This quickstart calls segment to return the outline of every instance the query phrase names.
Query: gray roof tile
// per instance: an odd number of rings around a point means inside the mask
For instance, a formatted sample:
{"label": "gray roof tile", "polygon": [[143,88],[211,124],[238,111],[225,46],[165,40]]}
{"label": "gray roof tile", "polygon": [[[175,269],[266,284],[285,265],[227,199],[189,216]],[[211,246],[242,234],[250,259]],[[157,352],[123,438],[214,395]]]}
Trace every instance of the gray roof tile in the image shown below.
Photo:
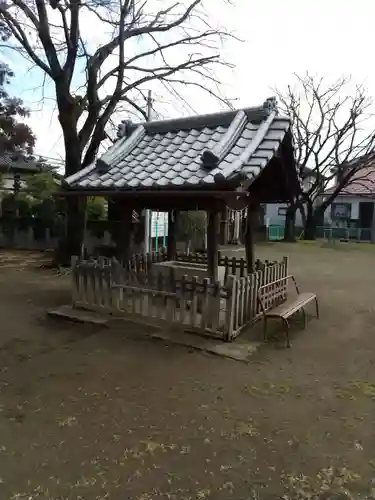
{"label": "gray roof tile", "polygon": [[[146,123],[137,126],[130,137],[121,139],[103,155],[100,170],[94,166],[85,170],[82,175],[78,174],[66,179],[68,186],[76,188],[156,188],[160,186],[174,186],[211,184],[215,183],[215,176],[219,175],[225,179],[231,180],[240,175],[245,175],[250,179],[257,176],[272,158],[290,128],[289,120],[278,115],[275,104],[269,100],[261,107],[244,109],[237,112],[227,112],[180,119]],[[217,163],[210,168],[203,163],[202,156],[204,152]]]}

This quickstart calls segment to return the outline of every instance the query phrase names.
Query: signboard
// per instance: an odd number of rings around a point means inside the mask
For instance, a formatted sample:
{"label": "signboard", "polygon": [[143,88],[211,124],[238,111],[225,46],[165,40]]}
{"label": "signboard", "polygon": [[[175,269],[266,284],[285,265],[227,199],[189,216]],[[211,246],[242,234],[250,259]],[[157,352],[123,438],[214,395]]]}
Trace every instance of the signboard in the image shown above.
{"label": "signboard", "polygon": [[331,210],[331,218],[334,219],[350,219],[351,215],[351,203],[332,203]]}
{"label": "signboard", "polygon": [[168,233],[168,212],[151,212],[151,238],[161,238],[159,237],[165,238]]}

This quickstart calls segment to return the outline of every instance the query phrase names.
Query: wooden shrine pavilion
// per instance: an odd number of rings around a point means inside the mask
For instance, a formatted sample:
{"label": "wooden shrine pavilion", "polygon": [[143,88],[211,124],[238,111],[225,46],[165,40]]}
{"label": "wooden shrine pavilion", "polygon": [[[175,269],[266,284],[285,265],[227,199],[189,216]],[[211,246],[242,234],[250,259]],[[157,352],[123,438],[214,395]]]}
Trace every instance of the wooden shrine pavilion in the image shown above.
{"label": "wooden shrine pavilion", "polygon": [[279,115],[275,99],[270,97],[262,106],[227,112],[136,124],[125,123],[125,135],[94,163],[65,179],[63,186],[65,196],[101,196],[114,200],[121,204],[121,220],[123,227],[121,250],[124,260],[129,257],[133,210],[149,209],[167,211],[169,215],[167,249],[168,260],[175,261],[176,253],[175,227],[179,211],[199,209],[207,211],[208,216],[207,239],[207,273],[209,278],[218,279],[218,230],[220,213],[227,207],[234,209],[247,209],[246,256],[248,273],[254,269],[253,218],[261,203],[288,202],[298,191],[300,187],[294,156],[290,119]]}

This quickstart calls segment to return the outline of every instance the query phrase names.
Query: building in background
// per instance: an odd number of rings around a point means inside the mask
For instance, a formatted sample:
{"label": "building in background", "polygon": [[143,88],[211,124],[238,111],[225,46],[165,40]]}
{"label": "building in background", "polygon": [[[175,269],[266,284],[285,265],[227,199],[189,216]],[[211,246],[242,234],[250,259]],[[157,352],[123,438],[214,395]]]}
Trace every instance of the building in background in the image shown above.
{"label": "building in background", "polygon": [[0,155],[0,196],[13,191],[18,188],[23,188],[26,184],[27,177],[36,173],[40,172],[41,167],[35,159],[30,159],[20,154],[14,153],[4,153]]}
{"label": "building in background", "polygon": [[[371,228],[375,228],[375,160],[372,164],[359,170],[353,177],[349,185],[341,191],[325,212],[324,223],[331,226],[338,227],[367,230],[368,233]],[[325,191],[324,197],[328,196],[334,191],[334,186]]]}
{"label": "building in background", "polygon": [[[264,209],[265,224],[268,226],[280,226],[284,227],[285,223],[286,213],[288,204],[284,203],[277,204],[265,204]],[[303,170],[301,177],[302,186],[304,191],[308,191],[312,186],[316,178],[316,174],[314,170],[306,167]],[[303,227],[301,213],[297,209],[295,222],[296,228]]]}
{"label": "building in background", "polygon": [[[33,157],[28,157],[19,153],[11,152],[5,152],[0,155],[0,198],[7,193],[11,193],[15,191],[26,187],[28,177],[32,176],[43,171],[47,164],[47,161]],[[61,179],[62,175],[58,173],[58,169],[61,164],[56,162],[57,161],[51,162],[48,159],[48,167],[52,169],[55,178],[58,183]]]}

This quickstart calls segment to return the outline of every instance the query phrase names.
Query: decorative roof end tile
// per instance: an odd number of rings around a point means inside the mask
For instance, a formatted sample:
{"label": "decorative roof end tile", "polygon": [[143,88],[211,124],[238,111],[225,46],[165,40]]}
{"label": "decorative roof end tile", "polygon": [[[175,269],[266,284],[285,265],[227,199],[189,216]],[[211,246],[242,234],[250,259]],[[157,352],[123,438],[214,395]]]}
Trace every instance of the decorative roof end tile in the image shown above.
{"label": "decorative roof end tile", "polygon": [[202,164],[202,166],[205,170],[210,171],[217,167],[219,162],[219,158],[209,150],[204,150],[201,156]]}
{"label": "decorative roof end tile", "polygon": [[96,162],[96,168],[99,173],[105,173],[109,170],[110,166],[104,161],[102,160],[104,159],[98,158]]}

